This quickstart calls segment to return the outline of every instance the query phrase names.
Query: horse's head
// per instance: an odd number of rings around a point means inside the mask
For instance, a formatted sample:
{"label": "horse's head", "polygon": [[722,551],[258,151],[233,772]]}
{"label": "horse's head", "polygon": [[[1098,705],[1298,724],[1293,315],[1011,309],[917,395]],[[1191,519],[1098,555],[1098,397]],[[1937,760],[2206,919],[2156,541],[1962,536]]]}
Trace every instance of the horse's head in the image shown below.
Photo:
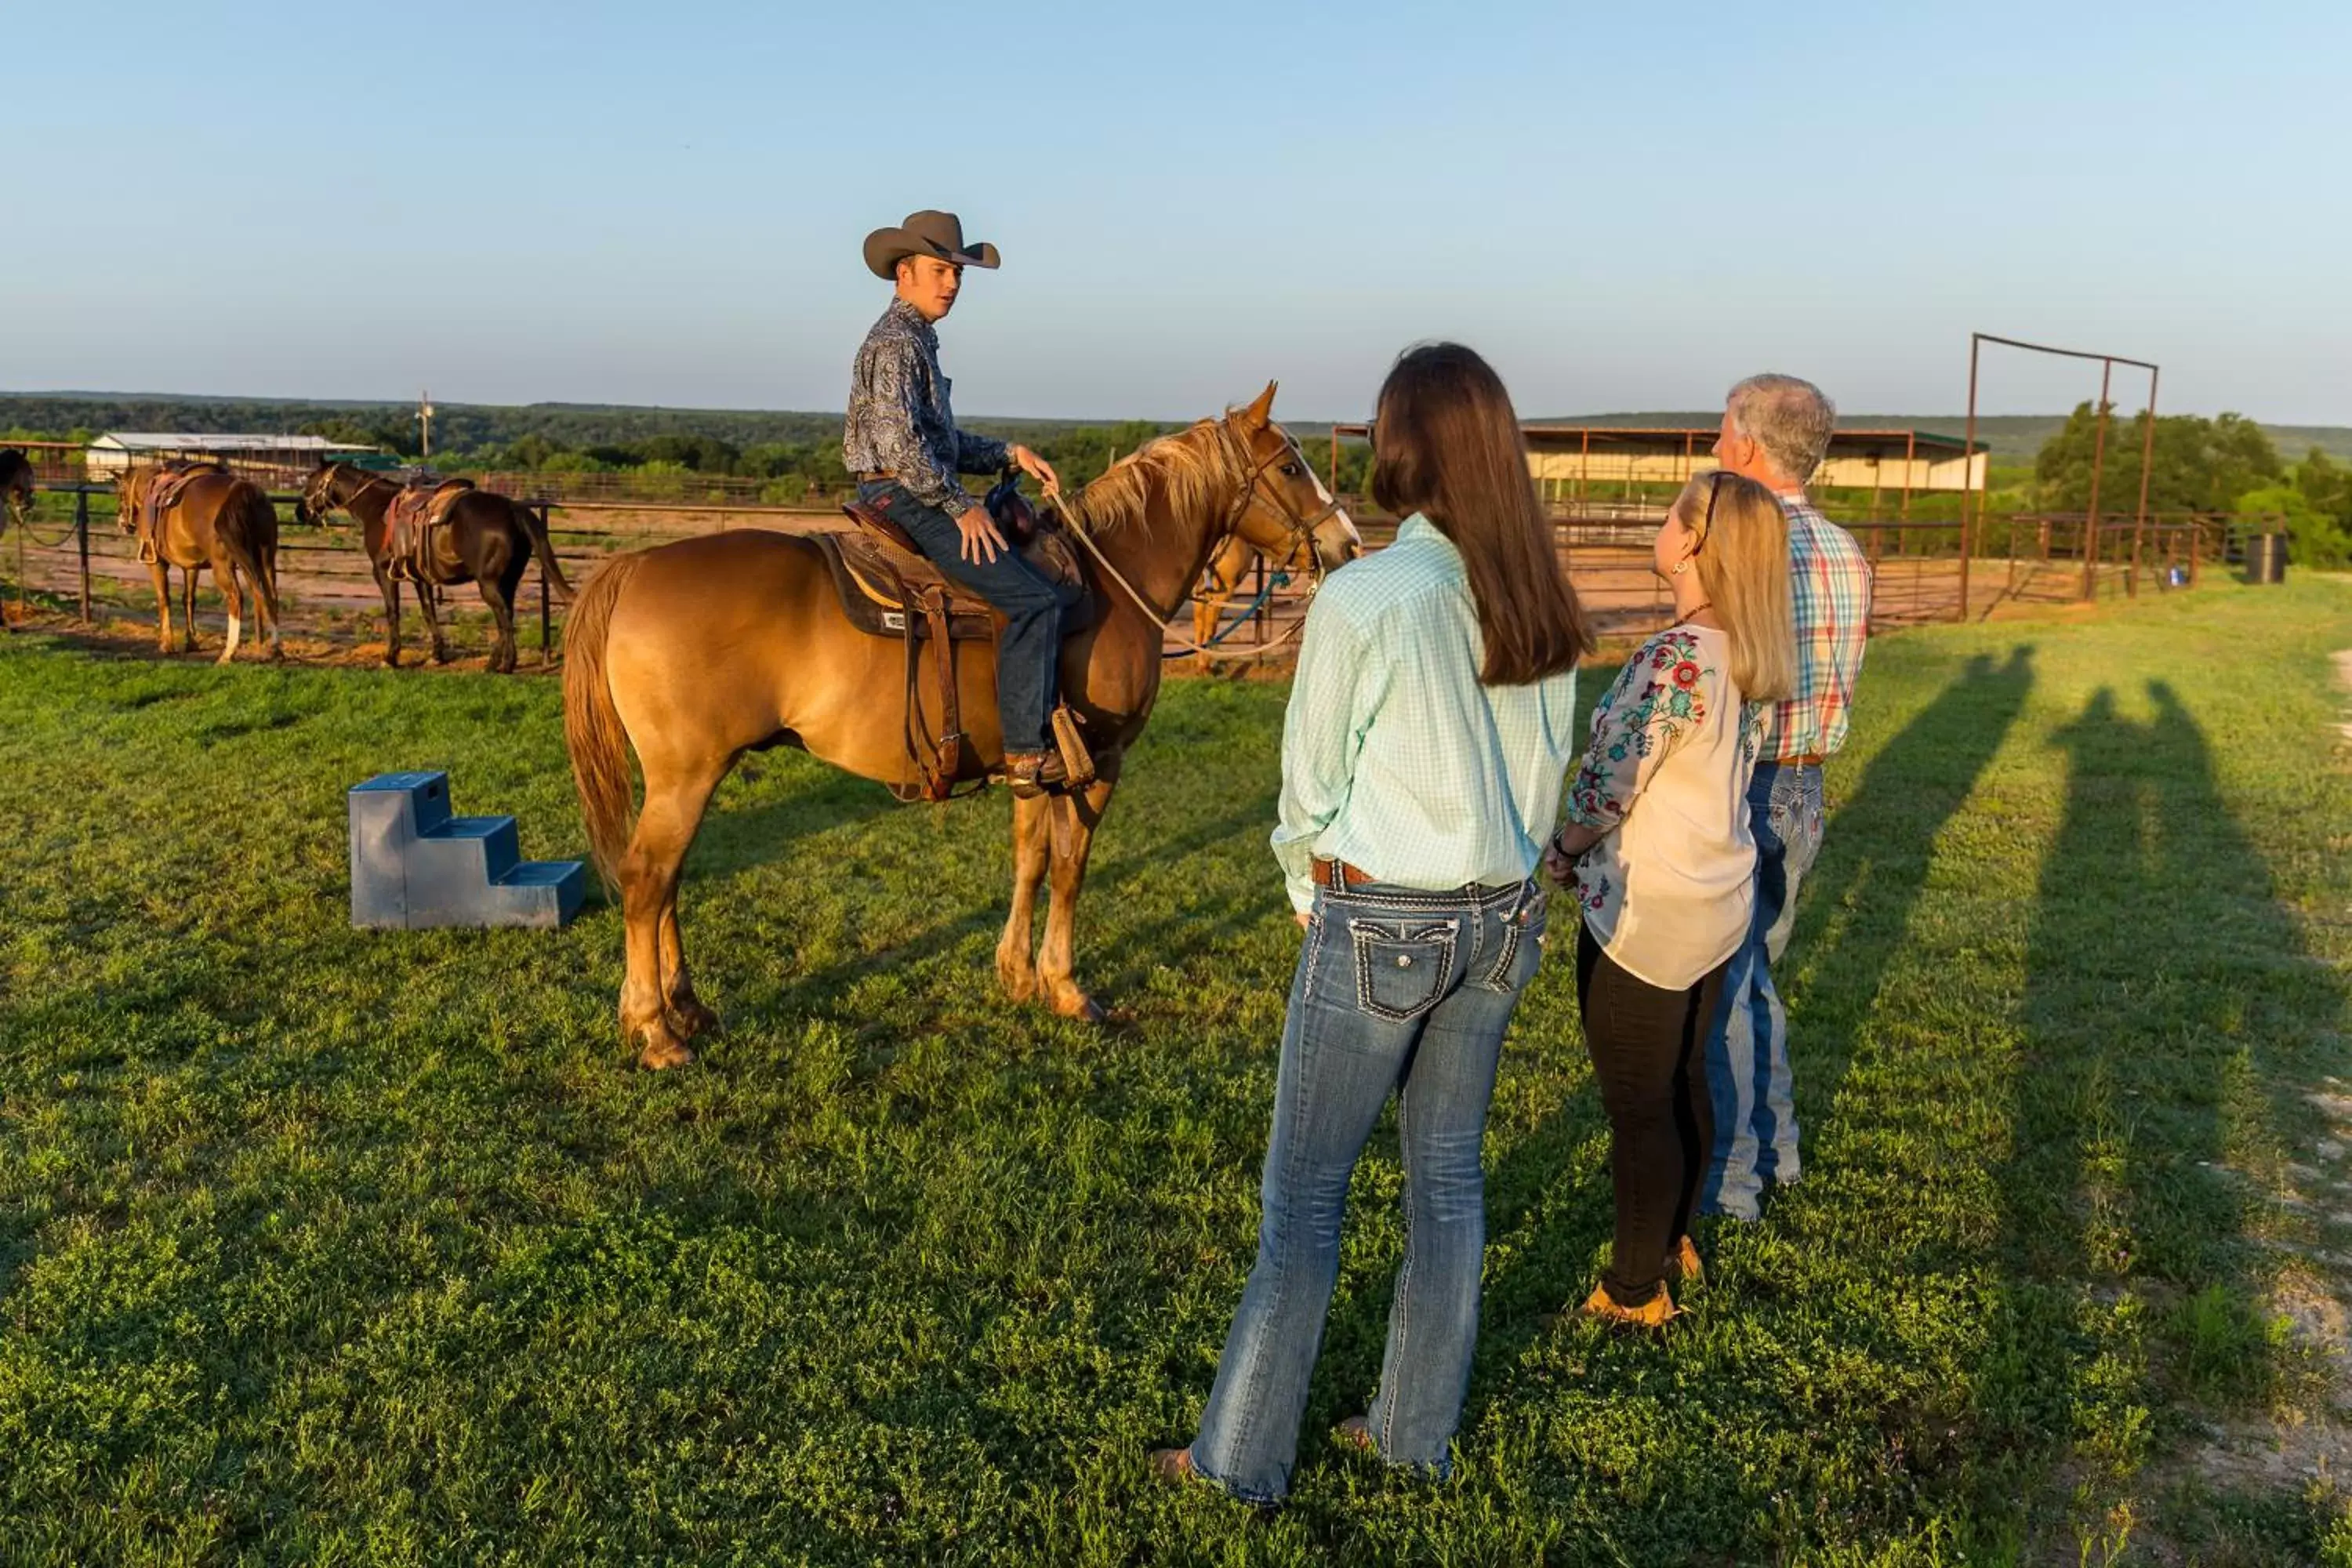
{"label": "horse's head", "polygon": [[29,458],[20,447],[0,448],[0,523],[4,523],[12,516],[21,524],[28,516],[35,500],[35,476]]}
{"label": "horse's head", "polygon": [[137,511],[146,487],[155,470],[145,467],[126,467],[114,474],[112,481],[117,494],[117,521],[120,531],[125,533],[137,532]]}
{"label": "horse's head", "polygon": [[308,479],[295,507],[295,521],[302,526],[320,526],[339,503],[333,492],[339,464],[322,463]]}
{"label": "horse's head", "polygon": [[1251,405],[1227,413],[1223,423],[1246,468],[1245,487],[1229,529],[1281,568],[1312,572],[1318,577],[1361,554],[1361,538],[1349,515],[1322,482],[1293,437],[1270,417],[1276,384],[1273,381]]}

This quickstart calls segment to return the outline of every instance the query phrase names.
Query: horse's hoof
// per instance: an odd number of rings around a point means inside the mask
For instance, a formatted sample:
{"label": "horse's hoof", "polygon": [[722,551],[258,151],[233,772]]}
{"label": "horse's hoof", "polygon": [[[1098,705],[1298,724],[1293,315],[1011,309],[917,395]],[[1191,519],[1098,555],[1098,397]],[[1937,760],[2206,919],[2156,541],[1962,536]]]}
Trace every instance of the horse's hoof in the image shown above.
{"label": "horse's hoof", "polygon": [[640,1067],[649,1071],[661,1071],[690,1065],[695,1059],[695,1054],[682,1043],[673,1039],[656,1039],[646,1044],[641,1051],[638,1059]]}
{"label": "horse's hoof", "polygon": [[1056,994],[1052,1008],[1059,1016],[1088,1024],[1100,1024],[1106,1021],[1108,1014],[1087,994],[1071,987]]}
{"label": "horse's hoof", "polygon": [[707,1034],[723,1034],[723,1026],[719,1014],[695,998],[670,1002],[667,1009],[668,1020],[676,1033],[683,1038],[690,1039]]}
{"label": "horse's hoof", "polygon": [[1017,965],[1000,957],[997,967],[1000,983],[1008,999],[1015,1003],[1025,1003],[1034,999],[1038,990],[1037,977],[1034,969]]}

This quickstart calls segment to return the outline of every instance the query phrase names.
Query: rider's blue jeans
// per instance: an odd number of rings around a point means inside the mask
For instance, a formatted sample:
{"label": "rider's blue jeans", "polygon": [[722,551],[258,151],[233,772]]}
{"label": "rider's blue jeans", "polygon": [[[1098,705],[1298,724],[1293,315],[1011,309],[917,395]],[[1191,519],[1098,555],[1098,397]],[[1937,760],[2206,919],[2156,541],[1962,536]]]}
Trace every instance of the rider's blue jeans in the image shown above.
{"label": "rider's blue jeans", "polygon": [[876,506],[913,538],[928,558],[950,578],[981,595],[1005,617],[997,658],[998,700],[1004,748],[1009,753],[1053,751],[1049,718],[1056,698],[1063,599],[1055,585],[1014,549],[1002,550],[993,562],[973,563],[961,558],[961,534],[951,516],[916,499],[895,480],[861,482],[858,499]]}
{"label": "rider's blue jeans", "polygon": [[1405,1252],[1393,1289],[1381,1380],[1368,1417],[1381,1458],[1390,1464],[1445,1474],[1469,1380],[1477,1324],[1484,1237],[1482,1139],[1504,1035],[1518,998],[1538,966],[1545,932],[1544,898],[1535,886],[1432,893],[1375,884],[1319,891],[1290,992],[1264,1179],[1258,1249],[1191,1454],[1195,1470],[1241,1499],[1270,1504],[1286,1494],[1319,1341],[1338,1275],[1342,1215],[1352,1171],[1392,1091],[1404,1170]]}

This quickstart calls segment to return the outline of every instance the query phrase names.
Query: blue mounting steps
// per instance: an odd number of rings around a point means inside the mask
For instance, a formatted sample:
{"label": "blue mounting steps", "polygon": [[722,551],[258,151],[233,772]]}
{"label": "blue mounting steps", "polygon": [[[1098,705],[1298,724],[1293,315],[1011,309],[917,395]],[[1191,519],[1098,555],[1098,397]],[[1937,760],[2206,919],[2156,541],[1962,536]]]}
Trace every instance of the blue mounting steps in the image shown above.
{"label": "blue mounting steps", "polygon": [[559,930],[577,913],[586,891],[585,868],[581,861],[520,861],[515,819],[510,816],[457,816],[452,815],[446,771],[383,773],[349,790],[352,923],[362,929],[513,926]]}

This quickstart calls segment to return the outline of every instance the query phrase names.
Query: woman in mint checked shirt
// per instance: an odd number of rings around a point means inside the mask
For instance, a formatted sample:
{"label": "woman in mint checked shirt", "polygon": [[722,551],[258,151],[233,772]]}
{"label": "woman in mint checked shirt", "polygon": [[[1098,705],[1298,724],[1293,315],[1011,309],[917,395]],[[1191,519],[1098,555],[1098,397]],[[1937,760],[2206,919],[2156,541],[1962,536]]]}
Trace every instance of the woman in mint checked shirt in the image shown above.
{"label": "woman in mint checked shirt", "polygon": [[1573,750],[1574,666],[1591,642],[1530,479],[1520,426],[1502,382],[1475,353],[1455,344],[1414,347],[1396,363],[1377,401],[1373,498],[1402,521],[1394,545],[1337,572],[1312,601],[1287,712],[1279,824],[1272,841],[1306,937],[1290,991],[1263,1184],[1258,1249],[1195,1440],[1153,1455],[1154,1471],[1171,1481],[1200,1477],[1246,1500],[1271,1505],[1286,1495],[1312,1368],[1337,1274],[1342,1211],[1352,1170],[1391,1091],[1398,1096],[1409,1241],[1394,1288],[1382,1376],[1368,1414],[1342,1424],[1341,1437],[1391,1465],[1445,1474],[1468,1379],[1476,1329],[1484,1236],[1481,1145],[1504,1033],[1545,942],[1545,892],[1534,879]]}

